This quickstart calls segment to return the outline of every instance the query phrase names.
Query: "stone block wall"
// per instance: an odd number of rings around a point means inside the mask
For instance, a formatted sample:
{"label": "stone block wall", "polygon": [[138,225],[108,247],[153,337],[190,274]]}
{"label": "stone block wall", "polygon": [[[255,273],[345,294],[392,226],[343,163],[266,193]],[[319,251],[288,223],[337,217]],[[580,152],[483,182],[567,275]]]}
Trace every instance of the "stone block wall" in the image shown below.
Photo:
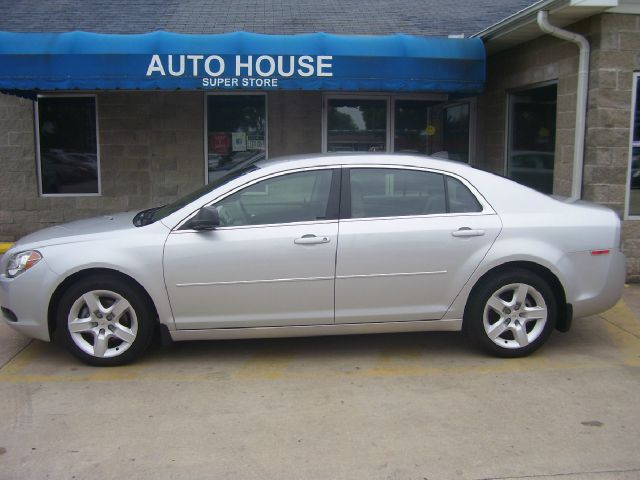
{"label": "stone block wall", "polygon": [[322,132],[322,92],[293,92],[278,91],[269,93],[267,98],[268,118],[268,147],[270,157],[289,155],[321,152]]}
{"label": "stone block wall", "polygon": [[126,210],[137,210],[166,203],[204,184],[204,105],[202,92],[115,92],[97,94],[101,183],[102,195],[78,197],[41,197],[38,193],[37,166],[35,148],[34,117],[33,101],[7,95],[0,95],[0,221],[0,241],[12,241],[32,231],[59,223],[92,216]]}
{"label": "stone block wall", "polygon": [[[565,28],[586,36],[591,46],[589,89],[583,182],[583,199],[609,206],[623,218],[626,197],[626,184],[629,165],[630,131],[633,71],[640,71],[640,15],[602,14]],[[507,98],[510,91],[533,86],[541,82],[556,81],[558,86],[554,194],[569,195],[571,189],[578,58],[578,46],[545,35],[530,42],[490,56],[488,60],[488,81],[486,93],[478,99],[478,138],[476,156],[479,166],[502,174],[504,168],[505,156]],[[623,220],[622,248],[628,259],[628,277],[640,281],[640,220]]]}

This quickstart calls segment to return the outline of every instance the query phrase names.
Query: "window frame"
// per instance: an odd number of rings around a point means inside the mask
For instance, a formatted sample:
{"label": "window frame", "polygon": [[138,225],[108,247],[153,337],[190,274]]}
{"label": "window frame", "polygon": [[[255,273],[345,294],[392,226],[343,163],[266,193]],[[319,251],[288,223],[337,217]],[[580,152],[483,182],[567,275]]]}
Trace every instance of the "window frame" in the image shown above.
{"label": "window frame", "polygon": [[[401,165],[382,165],[369,164],[365,165],[353,165],[343,166],[342,173],[340,204],[340,221],[371,221],[401,219],[469,216],[490,215],[495,213],[491,206],[475,187],[464,178],[452,172],[429,168]],[[451,212],[411,215],[372,217],[365,217],[351,218],[351,188],[350,175],[352,169],[372,169],[409,170],[438,174],[444,176],[445,192],[447,196],[446,183],[447,177],[456,178],[468,189],[482,208],[479,212]],[[447,197],[445,201],[448,206]]]}
{"label": "window frame", "polygon": [[[633,148],[640,148],[640,141],[634,141],[634,136],[636,109],[636,103],[639,92],[640,72],[633,72],[632,99],[630,117],[628,159],[626,179],[625,190],[625,201],[623,219],[626,220],[640,220],[640,213],[636,214],[630,214],[631,190],[631,180],[633,156]],[[637,127],[640,128],[640,123]]]}
{"label": "window frame", "polygon": [[361,100],[386,100],[387,109],[386,116],[386,148],[384,152],[368,152],[373,154],[388,153],[394,152],[395,145],[395,100],[438,101],[446,102],[448,98],[448,94],[431,93],[402,95],[371,92],[366,92],[357,94],[341,93],[327,93],[323,94],[322,109],[322,118],[321,153],[330,153],[327,148],[328,136],[328,107],[329,100],[336,99]]}
{"label": "window frame", "polygon": [[269,158],[268,154],[269,150],[269,119],[268,96],[266,91],[218,91],[212,92],[206,91],[203,96],[203,100],[204,106],[203,110],[204,118],[203,141],[204,175],[204,183],[205,185],[209,183],[208,156],[208,97],[213,96],[260,96],[264,97],[265,117],[265,159]]}
{"label": "window frame", "polygon": [[[38,186],[38,193],[39,197],[48,198],[75,197],[97,197],[102,196],[101,173],[101,158],[99,118],[99,112],[98,95],[94,93],[45,93],[38,94],[35,103],[34,112],[36,159]],[[94,98],[95,116],[96,154],[96,160],[98,191],[95,193],[44,193],[42,183],[42,169],[39,120],[40,120],[39,105],[40,98],[77,98],[79,97]]]}

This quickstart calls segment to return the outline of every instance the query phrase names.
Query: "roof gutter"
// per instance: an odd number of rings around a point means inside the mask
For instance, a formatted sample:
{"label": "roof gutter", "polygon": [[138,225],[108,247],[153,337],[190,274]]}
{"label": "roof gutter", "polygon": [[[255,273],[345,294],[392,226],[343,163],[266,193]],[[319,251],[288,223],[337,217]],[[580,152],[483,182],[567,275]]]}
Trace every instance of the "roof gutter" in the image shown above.
{"label": "roof gutter", "polygon": [[571,192],[571,198],[576,199],[580,199],[582,194],[582,187],[584,160],[584,150],[586,123],[586,114],[588,94],[590,47],[588,40],[583,36],[557,27],[549,23],[548,15],[548,11],[544,10],[537,12],[537,21],[538,25],[542,31],[557,38],[574,43],[579,46],[579,61],[577,87],[577,99],[574,142],[574,153]]}
{"label": "roof gutter", "polygon": [[566,7],[570,4],[570,0],[541,0],[526,8],[470,36],[477,37],[487,41],[498,35],[502,35],[508,32],[517,30],[522,26],[536,20],[537,13],[541,10],[552,11]]}

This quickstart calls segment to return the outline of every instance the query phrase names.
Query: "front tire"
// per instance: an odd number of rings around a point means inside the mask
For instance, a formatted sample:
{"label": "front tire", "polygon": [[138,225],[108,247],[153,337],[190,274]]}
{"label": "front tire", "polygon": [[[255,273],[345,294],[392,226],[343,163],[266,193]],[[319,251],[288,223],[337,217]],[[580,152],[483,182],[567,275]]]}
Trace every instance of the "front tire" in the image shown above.
{"label": "front tire", "polygon": [[96,366],[117,366],[129,363],[142,354],[148,347],[152,339],[155,325],[151,307],[141,288],[123,279],[105,276],[90,276],[72,285],[61,297],[57,314],[57,329],[65,346],[72,354],[85,363]]}
{"label": "front tire", "polygon": [[528,355],[538,349],[547,340],[555,326],[557,315],[557,306],[555,297],[547,282],[537,274],[524,269],[512,269],[491,277],[476,289],[470,297],[464,320],[464,328],[473,342],[492,355],[503,357],[520,357]]}

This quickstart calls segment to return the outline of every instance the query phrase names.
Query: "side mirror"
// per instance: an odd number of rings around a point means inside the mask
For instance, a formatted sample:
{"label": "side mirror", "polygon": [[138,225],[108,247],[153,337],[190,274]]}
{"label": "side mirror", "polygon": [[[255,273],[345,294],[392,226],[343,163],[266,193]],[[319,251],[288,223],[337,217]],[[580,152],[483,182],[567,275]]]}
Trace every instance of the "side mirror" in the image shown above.
{"label": "side mirror", "polygon": [[191,220],[189,226],[191,228],[195,230],[202,231],[213,230],[220,225],[220,221],[219,214],[215,206],[206,206],[201,208]]}

